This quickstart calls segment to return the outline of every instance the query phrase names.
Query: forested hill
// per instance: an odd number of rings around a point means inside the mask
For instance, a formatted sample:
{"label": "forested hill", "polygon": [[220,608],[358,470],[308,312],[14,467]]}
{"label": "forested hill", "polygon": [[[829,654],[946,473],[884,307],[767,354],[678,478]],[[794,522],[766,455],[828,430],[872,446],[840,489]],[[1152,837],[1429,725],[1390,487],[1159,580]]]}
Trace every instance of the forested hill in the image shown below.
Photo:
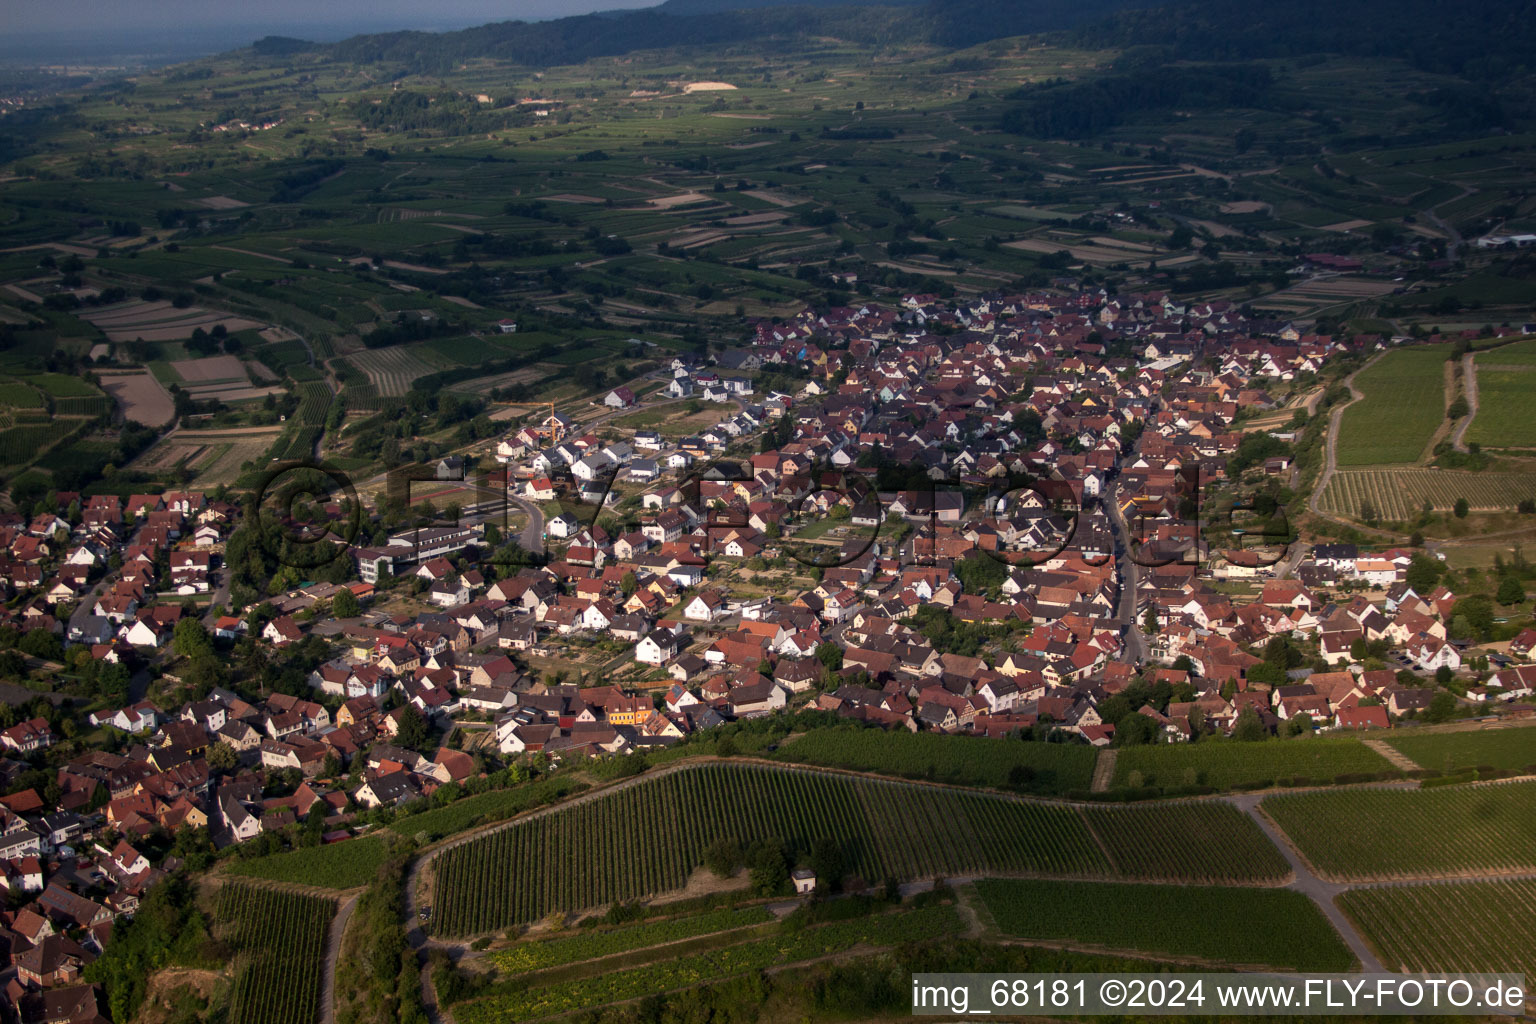
{"label": "forested hill", "polygon": [[1536,0],[1297,0],[1267,0],[1259,5],[1246,0],[1180,0],[1151,8],[1121,10],[1071,33],[1073,43],[1088,48],[1168,47],[1175,58],[1188,60],[1233,61],[1323,53],[1404,59],[1424,70],[1457,74],[1479,80],[1498,81],[1536,68]]}
{"label": "forested hill", "polygon": [[[503,22],[447,33],[401,32],[359,36],[320,48],[346,61],[400,63],[414,70],[439,70],[466,59],[489,57],[537,67],[575,63],[594,57],[615,56],[634,51],[679,46],[724,46],[748,43],[758,46],[777,40],[791,46],[813,37],[830,37],[863,44],[962,47],[1000,37],[1072,30],[1146,0],[891,0],[886,4],[823,0],[783,5],[773,0],[671,0],[657,8],[571,17],[542,22]],[[302,47],[292,40],[264,40],[255,49],[278,55]]]}

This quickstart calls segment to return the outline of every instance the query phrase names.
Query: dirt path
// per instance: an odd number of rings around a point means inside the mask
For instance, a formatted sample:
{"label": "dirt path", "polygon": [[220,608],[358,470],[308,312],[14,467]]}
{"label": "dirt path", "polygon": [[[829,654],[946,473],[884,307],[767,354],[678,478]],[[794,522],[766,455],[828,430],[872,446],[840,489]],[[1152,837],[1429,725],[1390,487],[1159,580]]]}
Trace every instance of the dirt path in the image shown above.
{"label": "dirt path", "polygon": [[1324,445],[1325,463],[1308,499],[1308,509],[1313,515],[1326,520],[1348,526],[1362,533],[1387,538],[1396,538],[1392,532],[1368,527],[1335,517],[1323,511],[1320,506],[1321,499],[1337,467],[1336,448],[1344,411],[1365,396],[1354,387],[1355,378],[1381,358],[1386,353],[1380,353],[1344,379],[1344,383],[1351,393],[1351,399],[1334,407],[1331,413]]}
{"label": "dirt path", "polygon": [[1419,765],[1385,741],[1368,739],[1362,741],[1364,745],[1379,754],[1402,771],[1409,772],[1422,770]]}
{"label": "dirt path", "polygon": [[321,1024],[333,1024],[335,1013],[335,985],[336,971],[346,927],[359,899],[359,895],[353,895],[342,903],[332,922],[328,933],[326,958],[324,968],[322,994],[321,998],[322,1006]]}
{"label": "dirt path", "polygon": [[1478,394],[1474,353],[1468,352],[1462,357],[1462,376],[1464,383],[1464,392],[1469,408],[1468,414],[1458,423],[1451,437],[1452,444],[1457,451],[1466,452],[1467,448],[1464,442],[1464,436],[1478,412]]}
{"label": "dirt path", "polygon": [[1117,750],[1113,748],[1108,748],[1100,751],[1097,757],[1092,778],[1091,792],[1104,792],[1108,791],[1113,778],[1117,757]]}

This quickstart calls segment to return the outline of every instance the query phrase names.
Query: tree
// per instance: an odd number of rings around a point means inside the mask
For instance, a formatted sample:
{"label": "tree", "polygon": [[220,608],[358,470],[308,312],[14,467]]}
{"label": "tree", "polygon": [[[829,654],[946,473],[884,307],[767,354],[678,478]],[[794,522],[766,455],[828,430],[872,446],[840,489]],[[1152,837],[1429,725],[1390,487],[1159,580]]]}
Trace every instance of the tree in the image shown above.
{"label": "tree", "polygon": [[719,878],[728,878],[735,872],[742,862],[742,851],[739,841],[723,836],[711,843],[706,849],[704,857],[704,865]]}
{"label": "tree", "polygon": [[746,859],[752,892],[760,896],[773,896],[782,892],[790,876],[783,846],[777,839],[764,839],[753,844],[747,851]]}
{"label": "tree", "polygon": [[408,749],[422,750],[428,742],[429,730],[426,721],[414,704],[407,704],[401,713],[396,738],[398,744]]}
{"label": "tree", "polygon": [[1145,611],[1142,627],[1142,632],[1149,636],[1155,636],[1159,631],[1159,621],[1155,607],[1149,606]]}
{"label": "tree", "polygon": [[814,844],[810,858],[810,866],[818,881],[818,886],[825,886],[831,891],[837,891],[846,872],[846,864],[842,849],[834,839],[824,838]]}
{"label": "tree", "polygon": [[1444,686],[1449,684],[1454,678],[1454,674],[1451,668],[1446,665],[1442,665],[1436,669],[1435,676],[1436,682],[1440,685]]}
{"label": "tree", "polygon": [[836,644],[825,641],[817,645],[815,652],[816,656],[829,671],[836,672],[841,668],[843,661],[843,649]]}
{"label": "tree", "polygon": [[1432,723],[1448,721],[1457,711],[1457,704],[1455,696],[1448,692],[1442,691],[1435,694],[1423,716],[1425,720]]}
{"label": "tree", "polygon": [[1133,746],[1154,744],[1157,740],[1159,728],[1155,720],[1138,712],[1134,712],[1120,719],[1116,726],[1115,739],[1117,746]]}
{"label": "tree", "polygon": [[1433,591],[1440,579],[1443,571],[1442,563],[1434,557],[1417,551],[1411,558],[1410,563],[1405,573],[1405,581],[1419,595],[1426,596]]}
{"label": "tree", "polygon": [[1499,604],[1509,606],[1519,604],[1525,600],[1525,588],[1519,579],[1513,576],[1505,576],[1501,581],[1498,588],[1496,598]]}
{"label": "tree", "polygon": [[1466,518],[1469,513],[1469,502],[1464,498],[1458,498],[1455,503],[1453,509],[1454,515],[1458,518]]}
{"label": "tree", "polygon": [[192,617],[183,617],[175,625],[173,635],[173,649],[179,655],[189,658],[211,655],[213,651],[212,641],[201,621]]}
{"label": "tree", "polygon": [[1235,739],[1247,742],[1259,741],[1267,738],[1268,732],[1254,709],[1250,707],[1244,710],[1239,716],[1234,726],[1233,735]]}
{"label": "tree", "polygon": [[227,774],[233,771],[237,763],[237,754],[229,744],[223,741],[212,743],[207,749],[205,755],[206,762],[211,770]]}
{"label": "tree", "polygon": [[354,619],[362,610],[362,606],[358,604],[357,595],[346,589],[337,590],[335,597],[331,598],[331,614],[339,619]]}

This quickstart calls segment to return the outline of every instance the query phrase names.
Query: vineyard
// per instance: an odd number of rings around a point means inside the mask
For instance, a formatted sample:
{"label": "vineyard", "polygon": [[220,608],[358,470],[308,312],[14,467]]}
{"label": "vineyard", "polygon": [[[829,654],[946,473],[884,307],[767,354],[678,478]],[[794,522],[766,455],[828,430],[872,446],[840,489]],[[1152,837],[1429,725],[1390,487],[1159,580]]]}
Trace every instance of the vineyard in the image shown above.
{"label": "vineyard", "polygon": [[780,930],[767,937],[691,954],[686,959],[664,960],[631,969],[608,972],[540,987],[515,983],[494,994],[453,1005],[453,1017],[457,1024],[507,1024],[530,1019],[571,1013],[583,1008],[634,999],[713,980],[831,955],[862,945],[893,946],[942,938],[961,931],[959,916],[952,906],[941,905],[792,930]]}
{"label": "vineyard", "polygon": [[461,831],[478,824],[506,819],[524,811],[580,792],[587,788],[586,784],[563,777],[557,776],[513,788],[493,790],[484,793],[463,797],[451,803],[425,811],[398,817],[388,828],[406,837],[424,837],[429,841]]}
{"label": "vineyard", "polygon": [[774,756],[778,760],[940,781],[954,784],[999,787],[1012,785],[1038,792],[1063,793],[1089,789],[1097,750],[1085,744],[1057,744],[999,741],[931,732],[909,733],[873,729],[841,728],[811,731],[795,739]]}
{"label": "vineyard", "polygon": [[1502,769],[1536,772],[1536,727],[1520,727],[1484,731],[1416,734],[1395,732],[1387,742],[1423,768],[1433,770],[1446,770],[1487,766]]}
{"label": "vineyard", "polygon": [[1411,348],[1390,352],[1355,377],[1355,388],[1365,396],[1344,409],[1337,441],[1337,466],[1342,467],[1416,463],[1445,416],[1444,372],[1449,346]]}
{"label": "vineyard", "polygon": [[1380,772],[1392,768],[1385,759],[1355,739],[1306,739],[1253,742],[1208,742],[1127,747],[1118,752],[1113,785],[1124,786],[1140,785],[1151,786],[1206,785],[1222,789],[1262,782],[1303,778],[1318,782],[1331,782],[1340,774]]}
{"label": "vineyard", "polygon": [[18,465],[32,462],[41,451],[61,439],[68,430],[61,430],[58,424],[36,424],[13,427],[0,431],[0,465]]}
{"label": "vineyard", "polygon": [[232,959],[234,970],[228,1021],[232,1024],[304,1024],[318,1020],[327,931],[337,905],[330,899],[275,891],[252,885],[229,884],[219,891],[216,912],[216,929],[236,951]]}
{"label": "vineyard", "polygon": [[490,957],[498,968],[508,973],[519,973],[584,961],[700,936],[761,924],[775,919],[764,906],[741,910],[727,909],[686,917],[645,923],[604,931],[586,931],[572,936],[522,943]]}
{"label": "vineyard", "polygon": [[300,422],[307,426],[323,426],[333,400],[333,395],[328,385],[322,381],[302,381],[295,386],[300,400],[297,415]]}
{"label": "vineyard", "polygon": [[778,837],[801,852],[822,838],[838,839],[850,872],[868,881],[993,872],[1095,878],[1122,872],[1129,877],[1177,881],[1277,882],[1286,868],[1257,827],[1233,809],[1213,802],[1117,807],[1076,808],[903,783],[755,766],[707,765],[687,767],[627,789],[538,816],[445,850],[435,861],[436,927],[445,936],[471,935],[539,919],[554,911],[569,911],[681,889],[713,840]]}
{"label": "vineyard", "polygon": [[373,880],[388,854],[382,839],[370,836],[317,847],[301,848],[248,860],[235,860],[229,869],[229,874],[336,889],[347,889],[365,885]]}
{"label": "vineyard", "polygon": [[1090,808],[1087,812],[1091,826],[1101,842],[1117,875],[1140,880],[1179,880],[1203,882],[1252,882],[1281,883],[1291,873],[1288,865],[1277,848],[1242,810],[1225,801],[1201,800]]}
{"label": "vineyard", "polygon": [[1450,971],[1523,972],[1529,980],[1536,972],[1536,880],[1449,883],[1352,889],[1338,896],[1339,905],[1368,939],[1389,971]]}
{"label": "vineyard", "polygon": [[1283,889],[1254,889],[1190,886],[984,879],[975,883],[975,890],[1003,935],[1021,939],[1092,945],[1111,949],[1207,959],[1240,966],[1259,966],[1306,971],[1349,971],[1357,962],[1317,906],[1303,894]]}
{"label": "vineyard", "polygon": [[1487,471],[1474,473],[1451,470],[1401,468],[1385,470],[1338,470],[1331,478],[1321,500],[1322,507],[1335,514],[1359,518],[1365,502],[1374,507],[1379,518],[1389,521],[1407,520],[1418,513],[1426,501],[1441,512],[1451,509],[1459,498],[1465,498],[1473,511],[1512,511],[1521,500],[1536,497],[1536,474],[1513,472]]}
{"label": "vineyard", "polygon": [[1530,396],[1536,384],[1536,343],[1524,341],[1479,354],[1476,359],[1478,410],[1465,436],[1466,441],[1488,447],[1536,448],[1536,422],[1530,414]]}
{"label": "vineyard", "polygon": [[411,382],[417,378],[433,372],[435,368],[402,345],[388,348],[370,349],[347,357],[348,361],[366,375],[367,379],[375,386],[379,395],[387,397],[409,394]]}
{"label": "vineyard", "polygon": [[1497,873],[1536,870],[1536,782],[1452,786],[1428,790],[1372,788],[1284,795],[1265,799],[1261,806],[1323,877],[1336,881],[1443,877],[1465,872]]}

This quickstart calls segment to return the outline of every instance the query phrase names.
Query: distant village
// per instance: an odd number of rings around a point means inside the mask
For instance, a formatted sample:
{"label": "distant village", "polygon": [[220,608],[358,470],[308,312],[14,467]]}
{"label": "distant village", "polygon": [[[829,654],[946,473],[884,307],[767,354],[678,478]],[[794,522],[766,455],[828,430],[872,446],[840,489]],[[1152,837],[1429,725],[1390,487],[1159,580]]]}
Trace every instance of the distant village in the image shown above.
{"label": "distant village", "polygon": [[[1492,651],[1449,635],[1455,592],[1414,583],[1423,550],[1294,545],[1273,559],[1211,546],[1184,512],[1191,469],[1205,486],[1292,486],[1295,428],[1275,417],[1273,453],[1234,470],[1249,418],[1282,409],[1274,394],[1315,376],[1330,359],[1404,340],[1308,335],[1285,323],[1246,318],[1235,305],[1087,293],[997,295],[954,303],[923,295],[754,323],[748,341],[705,363],[677,357],[643,400],[628,386],[600,395],[598,405],[620,412],[665,399],[695,399],[719,418],[685,437],[650,428],[584,430],[573,415],[535,416],[498,440],[483,460],[516,508],[533,515],[543,548],[514,566],[490,561],[492,515],[473,515],[346,548],[346,580],[302,584],[244,609],[231,606],[223,554],[242,522],[239,504],[194,491],[121,496],[56,493],[34,515],[0,517],[12,647],[61,692],[13,690],[1,739],[0,866],[12,897],[0,925],[14,970],[5,993],[22,1020],[91,1020],[95,1004],[82,973],[156,880],[181,864],[189,832],[217,850],[254,843],[277,851],[307,832],[343,842],[395,811],[524,759],[550,769],[671,746],[732,722],[815,709],[883,729],[973,734],[977,743],[1054,738],[1102,746],[1130,741],[1120,697],[1133,695],[1136,742],[1200,742],[1205,736],[1386,729],[1429,712],[1437,698],[1527,715],[1536,681],[1536,630]],[[214,685],[186,667],[209,657],[242,668]],[[118,698],[71,698],[65,681],[84,677]]]}

